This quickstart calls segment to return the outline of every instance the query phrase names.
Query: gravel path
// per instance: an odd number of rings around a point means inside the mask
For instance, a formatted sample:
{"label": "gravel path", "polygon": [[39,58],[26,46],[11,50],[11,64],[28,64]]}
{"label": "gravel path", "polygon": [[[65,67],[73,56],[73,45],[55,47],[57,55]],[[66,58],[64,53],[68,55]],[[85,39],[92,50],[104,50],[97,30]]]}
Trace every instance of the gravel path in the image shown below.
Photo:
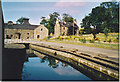
{"label": "gravel path", "polygon": [[104,57],[105,56],[109,56],[107,57],[113,60],[118,62],[118,56],[119,58],[118,51],[118,50],[105,49],[101,48],[90,47],[78,45],[70,44],[59,43],[51,42],[45,42],[41,41],[40,43],[51,45],[59,46],[63,46],[64,48],[71,49],[78,49],[78,51],[86,53],[93,55],[100,55]]}

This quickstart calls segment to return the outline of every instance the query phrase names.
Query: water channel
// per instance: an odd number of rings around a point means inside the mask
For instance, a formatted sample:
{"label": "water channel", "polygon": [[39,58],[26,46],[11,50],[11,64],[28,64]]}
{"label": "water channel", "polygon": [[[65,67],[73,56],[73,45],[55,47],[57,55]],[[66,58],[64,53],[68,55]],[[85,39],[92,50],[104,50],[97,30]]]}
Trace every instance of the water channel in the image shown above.
{"label": "water channel", "polygon": [[43,54],[37,51],[29,49],[10,49],[6,48],[5,50],[4,48],[3,55],[4,53],[2,60],[3,58],[3,67],[2,65],[3,72],[2,77],[3,75],[3,81],[12,80],[22,80],[26,81],[30,80],[30,81],[47,80],[59,80],[63,81],[74,80],[87,80],[85,81],[92,80],[111,80],[111,78],[106,76],[106,75],[99,73],[101,72],[96,72],[96,71],[72,60],[63,57],[59,57],[64,60],[57,59],[45,54]]}
{"label": "water channel", "polygon": [[25,62],[23,66],[22,76],[22,80],[92,80],[86,76],[75,69],[69,65],[64,62],[59,61],[54,58],[47,56],[45,56],[45,57],[41,59],[40,57],[30,57],[28,58],[28,62]]}

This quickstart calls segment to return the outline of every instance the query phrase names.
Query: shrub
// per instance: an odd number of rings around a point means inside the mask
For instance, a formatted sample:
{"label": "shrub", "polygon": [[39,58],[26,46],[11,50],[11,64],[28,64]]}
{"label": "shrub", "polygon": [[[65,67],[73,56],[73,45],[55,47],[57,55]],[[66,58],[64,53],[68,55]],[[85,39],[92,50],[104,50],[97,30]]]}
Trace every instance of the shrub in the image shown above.
{"label": "shrub", "polygon": [[65,39],[68,40],[71,38],[67,36]]}
{"label": "shrub", "polygon": [[83,39],[79,40],[84,43],[86,43],[86,39],[85,38]]}
{"label": "shrub", "polygon": [[104,42],[106,42],[105,40]]}
{"label": "shrub", "polygon": [[108,42],[111,43],[111,39],[109,39]]}
{"label": "shrub", "polygon": [[60,41],[61,40],[64,38],[61,36],[58,37]]}
{"label": "shrub", "polygon": [[119,40],[115,39],[114,38],[113,42],[119,42]]}
{"label": "shrub", "polygon": [[98,40],[99,45],[100,44],[100,40]]}
{"label": "shrub", "polygon": [[95,38],[95,40],[100,40],[97,38]]}
{"label": "shrub", "polygon": [[94,40],[89,40],[90,43],[94,43]]}

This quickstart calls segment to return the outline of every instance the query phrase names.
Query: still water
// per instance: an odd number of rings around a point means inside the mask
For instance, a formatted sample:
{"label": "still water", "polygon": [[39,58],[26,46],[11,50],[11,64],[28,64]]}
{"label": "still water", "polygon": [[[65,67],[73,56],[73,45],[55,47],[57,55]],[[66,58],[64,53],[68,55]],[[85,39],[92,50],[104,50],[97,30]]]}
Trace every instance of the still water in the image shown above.
{"label": "still water", "polygon": [[48,55],[39,51],[35,51],[30,49],[31,50],[21,49],[12,49],[4,48],[4,49],[2,57],[2,79],[3,81],[7,81],[30,80],[32,81],[37,80],[105,80],[103,81],[110,80],[117,80],[113,78],[100,72],[82,64],[68,58],[63,57],[59,56],[57,56],[58,59],[51,57],[48,53]]}
{"label": "still water", "polygon": [[58,60],[54,58],[47,56],[42,57],[44,58],[36,57],[28,57],[28,61],[24,62],[22,72],[22,80],[92,80],[86,76],[75,69],[66,63]]}

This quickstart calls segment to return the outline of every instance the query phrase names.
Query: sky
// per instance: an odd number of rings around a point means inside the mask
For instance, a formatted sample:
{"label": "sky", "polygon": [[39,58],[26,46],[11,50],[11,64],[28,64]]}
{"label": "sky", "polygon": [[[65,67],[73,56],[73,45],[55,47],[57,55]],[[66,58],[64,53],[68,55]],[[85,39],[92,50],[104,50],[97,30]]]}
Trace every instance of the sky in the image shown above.
{"label": "sky", "polygon": [[62,0],[55,1],[55,0],[52,2],[29,2],[33,0],[31,0],[28,2],[13,2],[15,1],[8,2],[4,0],[2,3],[3,13],[5,23],[6,22],[10,21],[10,20],[14,22],[15,24],[16,22],[16,20],[21,17],[26,17],[30,19],[29,22],[32,24],[39,25],[41,20],[42,15],[43,16],[49,18],[49,14],[54,12],[58,12],[60,15],[61,18],[62,16],[62,14],[65,13],[69,14],[78,21],[77,22],[77,23],[80,28],[80,23],[85,16],[89,14],[92,10],[92,8],[94,8],[100,5],[101,2],[85,2],[87,1],[78,2],[80,1],[76,2],[77,1],[72,2],[70,2],[74,0],[69,0],[69,2],[66,1],[66,2]]}

